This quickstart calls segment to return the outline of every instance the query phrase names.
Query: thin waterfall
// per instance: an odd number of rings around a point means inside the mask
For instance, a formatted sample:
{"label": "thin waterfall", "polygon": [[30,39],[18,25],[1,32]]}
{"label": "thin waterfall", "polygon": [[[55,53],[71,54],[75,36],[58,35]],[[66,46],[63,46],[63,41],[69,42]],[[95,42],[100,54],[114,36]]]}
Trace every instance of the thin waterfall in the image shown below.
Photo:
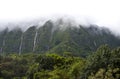
{"label": "thin waterfall", "polygon": [[96,48],[97,45],[95,41],[94,40],[94,45]]}
{"label": "thin waterfall", "polygon": [[5,39],[3,39],[2,48],[1,47],[1,52],[4,56],[4,50],[3,49],[5,46]]}
{"label": "thin waterfall", "polygon": [[19,55],[21,55],[22,49],[23,40],[23,36],[22,34],[21,39],[19,49]]}
{"label": "thin waterfall", "polygon": [[34,53],[35,50],[37,38],[38,33],[36,28],[36,31],[34,39],[33,51]]}
{"label": "thin waterfall", "polygon": [[50,46],[51,42],[52,42],[54,29],[52,29],[51,32],[49,43],[49,44],[47,47],[48,52],[50,50]]}

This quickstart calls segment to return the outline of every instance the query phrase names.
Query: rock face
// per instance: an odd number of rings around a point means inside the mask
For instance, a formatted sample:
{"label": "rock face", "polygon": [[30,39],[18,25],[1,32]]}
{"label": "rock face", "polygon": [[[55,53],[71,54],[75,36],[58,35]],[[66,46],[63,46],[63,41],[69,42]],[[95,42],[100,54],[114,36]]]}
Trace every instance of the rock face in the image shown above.
{"label": "rock face", "polygon": [[120,39],[112,34],[108,29],[101,28],[94,25],[92,25],[89,27],[85,27],[80,25],[79,27],[75,27],[70,24],[71,23],[67,24],[63,22],[57,22],[57,24],[54,23],[49,20],[42,26],[38,28],[37,26],[32,26],[29,28],[24,32],[19,28],[13,29],[15,30],[8,31],[8,29],[6,29],[0,32],[0,52],[1,54],[8,53],[20,53],[18,54],[27,53],[32,53],[30,52],[37,53],[43,53],[47,52],[52,53],[57,53],[61,54],[64,52],[70,52],[75,55],[79,55],[84,56],[88,55],[91,52],[97,49],[100,45],[105,44],[107,44],[111,46],[111,47],[115,47],[120,46]]}

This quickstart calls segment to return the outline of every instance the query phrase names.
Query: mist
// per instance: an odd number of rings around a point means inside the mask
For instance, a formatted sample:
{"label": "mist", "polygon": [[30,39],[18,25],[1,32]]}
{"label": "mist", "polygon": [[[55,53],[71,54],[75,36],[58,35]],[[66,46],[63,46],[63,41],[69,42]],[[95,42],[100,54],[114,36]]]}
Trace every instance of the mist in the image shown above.
{"label": "mist", "polygon": [[78,26],[79,24],[85,26],[89,26],[90,24],[94,24],[99,26],[100,27],[104,27],[108,28],[114,33],[117,35],[119,35],[120,33],[119,28],[120,30],[120,12],[119,10],[120,4],[119,0],[49,0],[51,1],[47,0],[19,0],[21,1],[13,0],[4,0],[0,1],[0,30],[2,30],[8,27],[10,31],[16,27],[20,27],[24,31],[28,28],[34,25],[38,25],[38,27],[42,26],[46,21],[51,20],[54,22],[58,19],[60,18],[64,18],[64,21],[68,21],[69,20],[73,26]]}
{"label": "mist", "polygon": [[26,19],[21,20],[17,21],[12,21],[0,22],[0,31],[4,30],[4,29],[8,28],[9,30],[10,31],[16,28],[20,28],[23,30],[21,31],[26,31],[29,27],[36,26],[38,28],[43,26],[46,22],[50,20],[52,23],[53,21],[54,26],[53,30],[54,29],[57,27],[60,27],[58,28],[63,30],[68,28],[66,27],[75,27],[79,28],[79,25],[81,25],[85,27],[89,27],[90,25],[94,25],[100,28],[108,28],[111,32],[117,36],[120,36],[120,32],[118,28],[119,28],[119,25],[116,23],[112,24],[108,23],[109,24],[105,23],[101,23],[101,22],[96,20],[96,19],[89,17],[81,16],[77,16],[65,15],[55,14],[57,15],[52,15],[45,17],[41,17]]}

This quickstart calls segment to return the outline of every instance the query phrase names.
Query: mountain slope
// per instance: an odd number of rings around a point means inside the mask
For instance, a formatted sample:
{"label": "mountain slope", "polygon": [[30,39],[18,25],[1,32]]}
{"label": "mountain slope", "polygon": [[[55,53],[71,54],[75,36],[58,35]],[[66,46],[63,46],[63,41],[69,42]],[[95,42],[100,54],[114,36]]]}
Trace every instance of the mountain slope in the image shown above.
{"label": "mountain slope", "polygon": [[6,53],[13,53],[13,52],[21,54],[22,53],[27,53],[31,52],[36,53],[43,53],[47,52],[52,53],[57,53],[62,54],[65,52],[69,52],[75,55],[78,55],[85,56],[89,54],[91,53],[89,52],[95,51],[99,46],[103,44],[107,44],[111,46],[113,48],[119,46],[120,46],[120,39],[112,34],[109,30],[105,28],[101,28],[95,25],[90,25],[90,27],[85,27],[80,25],[79,27],[76,27],[69,23],[66,23],[60,20],[56,23],[53,23],[53,22],[49,20],[44,25],[40,27],[36,26],[32,26],[29,28],[24,32],[20,29],[16,29],[9,31],[6,29],[0,32],[0,46],[1,50],[0,52],[1,54]]}

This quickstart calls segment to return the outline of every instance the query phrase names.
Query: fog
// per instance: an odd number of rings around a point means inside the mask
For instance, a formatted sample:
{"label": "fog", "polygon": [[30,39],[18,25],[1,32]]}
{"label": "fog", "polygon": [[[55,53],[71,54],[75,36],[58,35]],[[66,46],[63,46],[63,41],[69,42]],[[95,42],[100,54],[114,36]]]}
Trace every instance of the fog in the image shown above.
{"label": "fog", "polygon": [[120,26],[120,8],[119,10],[120,5],[118,4],[120,4],[119,0],[18,0],[1,0],[0,3],[0,30],[1,30],[7,27],[10,29],[12,29],[15,27],[20,27],[24,30],[33,25],[39,24],[38,25],[40,26],[44,24],[45,22],[46,21],[51,19],[54,21],[58,18],[62,17],[66,18],[70,17],[71,19],[72,21],[72,18],[74,22],[73,23],[85,25],[86,26],[90,24],[95,24],[101,27],[106,27],[113,31],[116,34],[120,34],[120,30],[119,32]]}

